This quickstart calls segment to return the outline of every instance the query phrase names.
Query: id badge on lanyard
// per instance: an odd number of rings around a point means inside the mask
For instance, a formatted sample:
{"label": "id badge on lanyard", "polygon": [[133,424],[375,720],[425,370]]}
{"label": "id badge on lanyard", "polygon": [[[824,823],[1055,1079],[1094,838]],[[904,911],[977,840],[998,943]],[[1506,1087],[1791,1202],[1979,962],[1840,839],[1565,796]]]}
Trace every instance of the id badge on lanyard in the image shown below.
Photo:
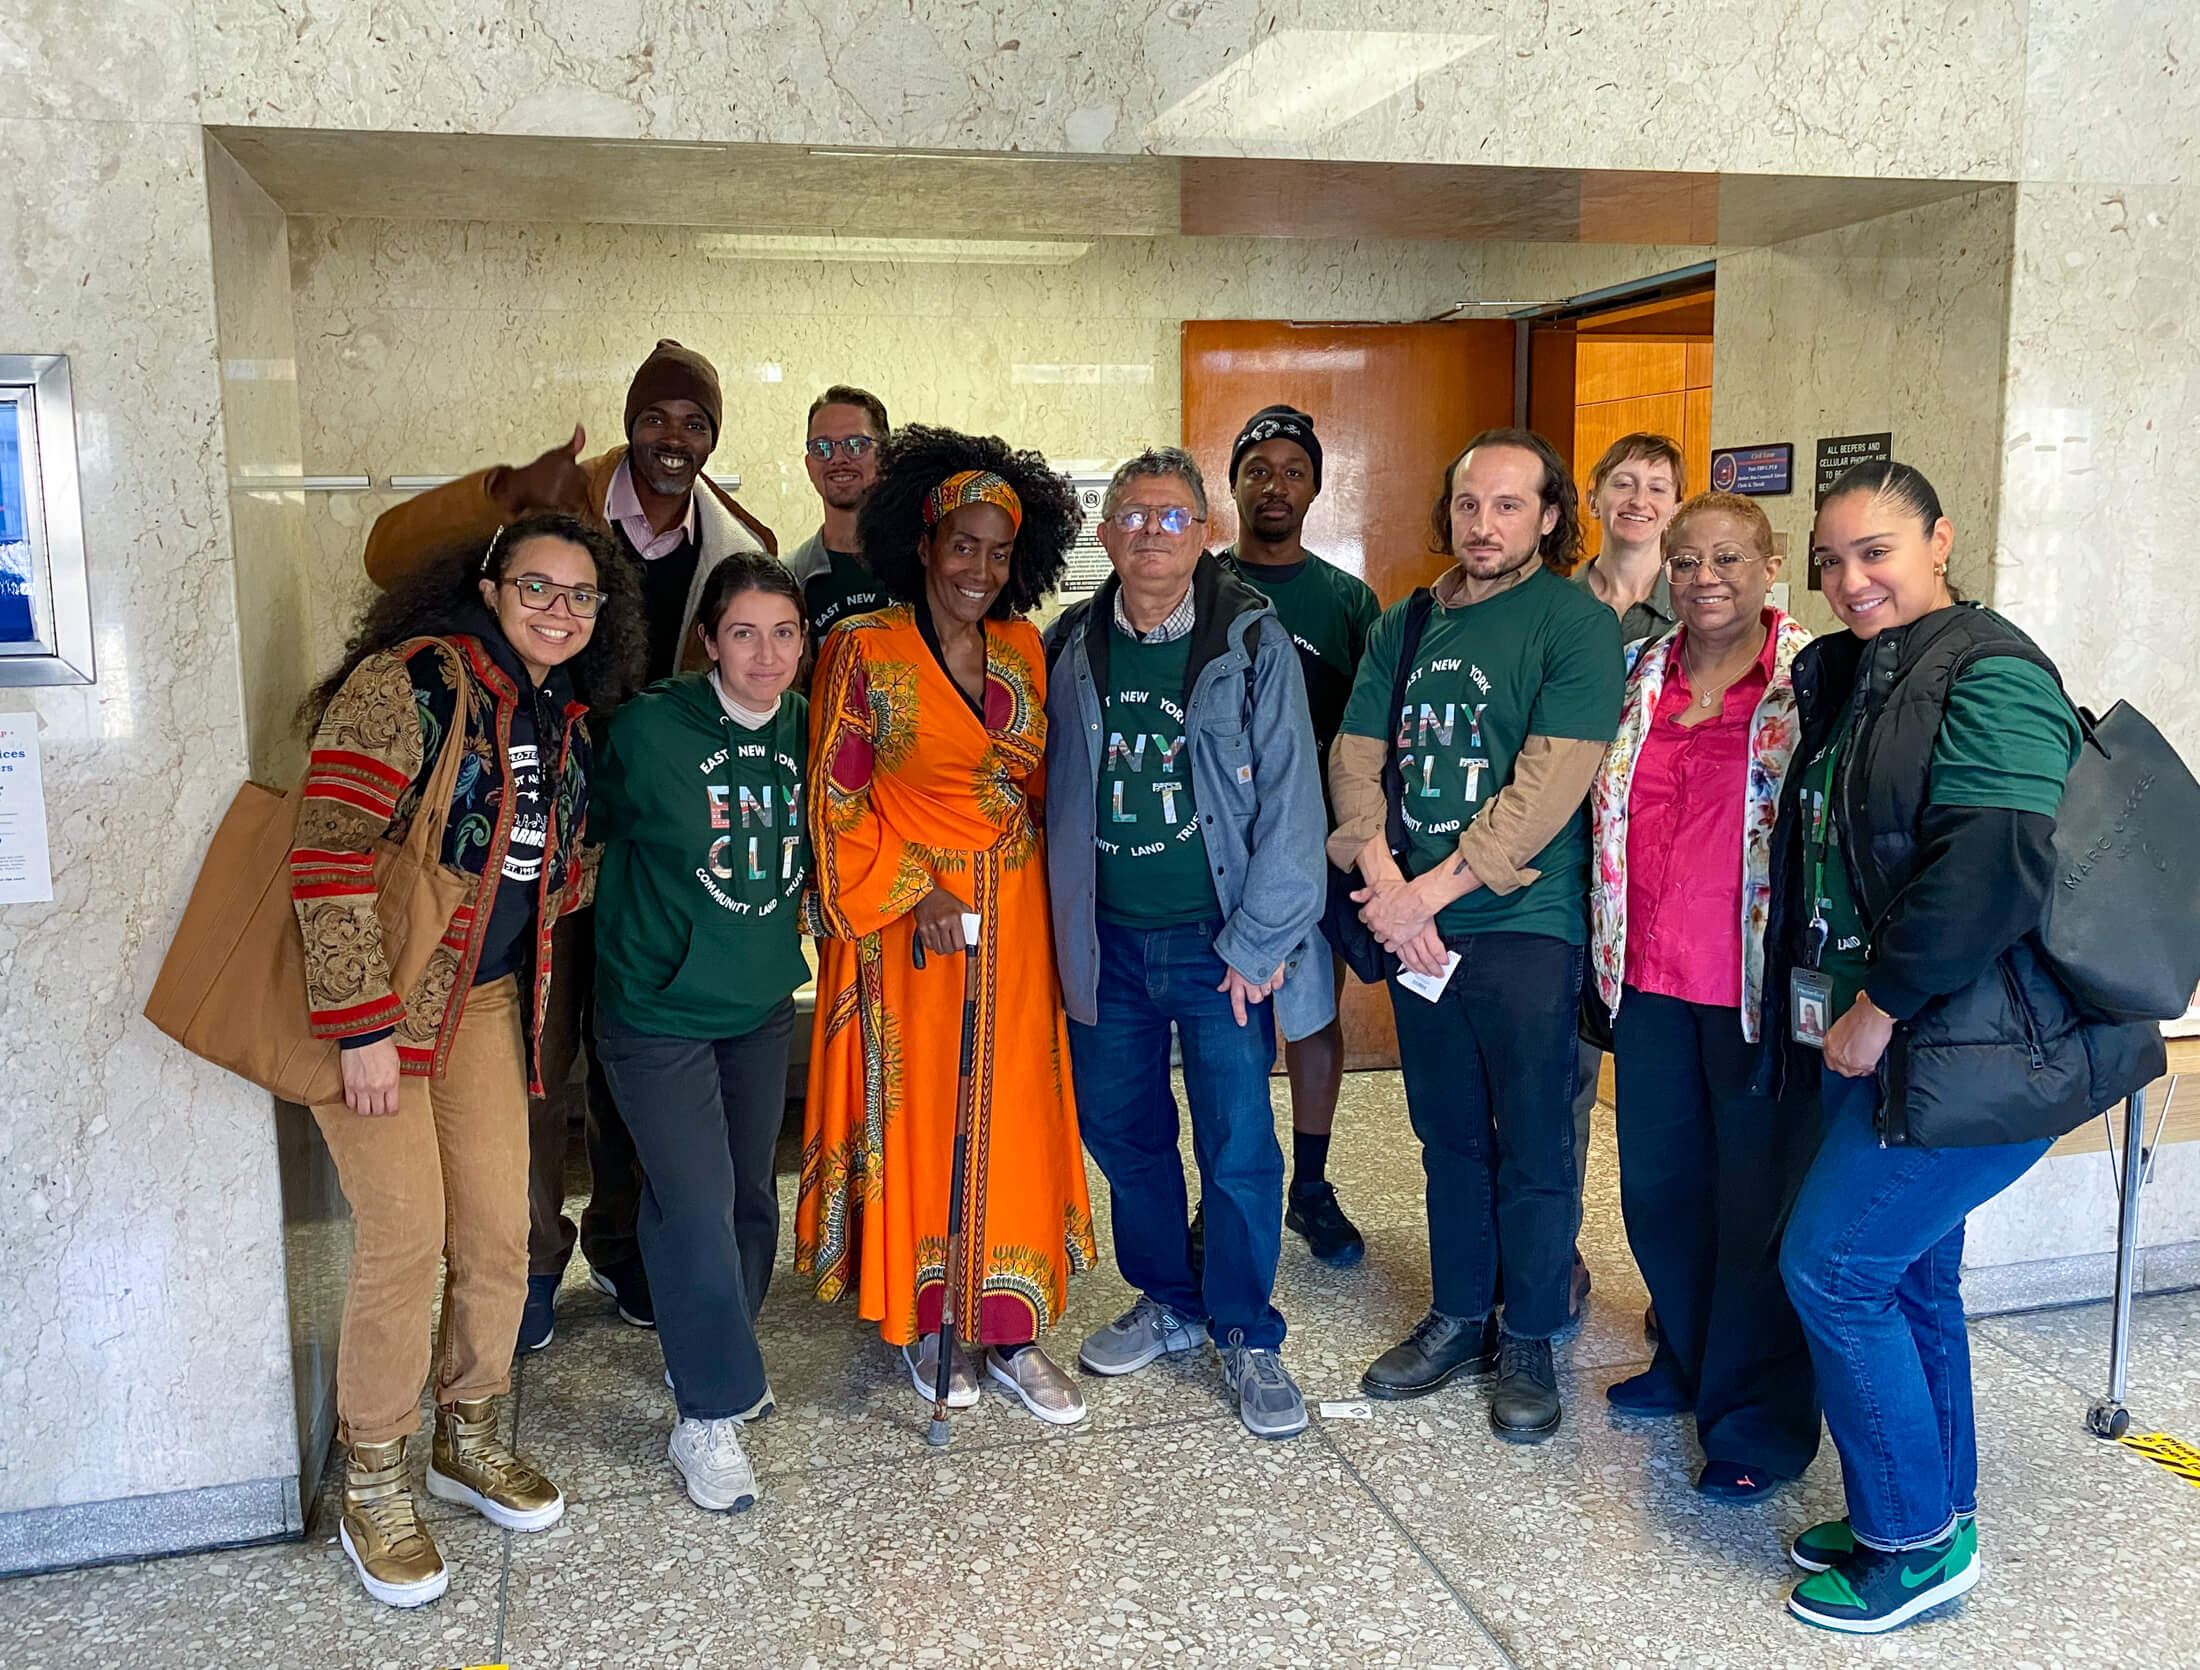
{"label": "id badge on lanyard", "polygon": [[1832,770],[1830,761],[1822,785],[1811,793],[1814,806],[1810,831],[1812,916],[1806,930],[1803,962],[1791,970],[1789,1004],[1791,1037],[1796,1043],[1822,1049],[1833,1019],[1833,993],[1831,980],[1818,966],[1831,930],[1824,916],[1823,885]]}

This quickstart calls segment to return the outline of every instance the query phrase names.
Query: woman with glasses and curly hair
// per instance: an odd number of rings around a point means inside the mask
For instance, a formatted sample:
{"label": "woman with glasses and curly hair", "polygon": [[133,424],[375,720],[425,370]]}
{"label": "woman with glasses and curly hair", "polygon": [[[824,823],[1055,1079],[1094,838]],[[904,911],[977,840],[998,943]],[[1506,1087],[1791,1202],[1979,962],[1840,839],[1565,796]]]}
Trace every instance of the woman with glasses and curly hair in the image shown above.
{"label": "woman with glasses and curly hair", "polygon": [[[553,924],[586,901],[581,854],[591,764],[586,715],[612,707],[631,690],[641,663],[642,627],[636,581],[605,535],[567,514],[537,513],[513,521],[484,543],[426,562],[372,606],[338,668],[307,700],[315,729],[290,864],[313,1033],[341,1042],[343,1099],[313,1107],[355,1218],[355,1241],[337,1366],[338,1432],[348,1447],[340,1541],[373,1599],[409,1608],[443,1594],[449,1573],[409,1494],[404,1440],[419,1427],[439,1266],[448,1265],[432,1388],[438,1413],[426,1477],[429,1494],[473,1508],[505,1530],[543,1530],[562,1515],[561,1493],[499,1438],[496,1401],[505,1391],[528,1278],[528,1094],[541,1094],[540,1041],[551,988]],[[377,912],[376,848],[437,809],[422,805],[447,747],[460,747],[439,859],[468,880],[466,897],[416,976],[398,990]]]}
{"label": "woman with glasses and curly hair", "polygon": [[[919,1395],[932,1399],[947,1281],[960,1336],[982,1345],[985,1371],[1043,1421],[1072,1424],[1086,1413],[1075,1383],[1032,1342],[1062,1314],[1068,1276],[1096,1258],[1055,967],[1037,805],[1045,740],[1045,664],[1038,632],[1023,616],[1059,583],[1080,517],[1069,485],[1035,453],[1012,451],[999,439],[913,425],[889,439],[859,525],[863,552],[896,606],[842,621],[826,638],[813,688],[809,782],[821,939],[795,1263],[826,1301],[857,1290],[861,1314],[902,1352]],[[976,1072],[960,1264],[945,1267],[963,1001],[964,915],[977,916]],[[976,1365],[957,1358],[949,1402],[968,1407],[979,1399]]]}

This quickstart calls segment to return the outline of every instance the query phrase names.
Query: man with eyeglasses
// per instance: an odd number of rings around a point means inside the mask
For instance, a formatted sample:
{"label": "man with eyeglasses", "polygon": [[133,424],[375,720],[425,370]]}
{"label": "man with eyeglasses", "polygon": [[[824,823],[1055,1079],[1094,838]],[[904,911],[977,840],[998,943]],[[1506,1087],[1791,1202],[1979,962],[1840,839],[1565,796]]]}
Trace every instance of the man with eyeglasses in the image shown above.
{"label": "man with eyeglasses", "polygon": [[[1213,1339],[1242,1424],[1257,1437],[1287,1439],[1307,1426],[1304,1401],[1279,1357],[1286,1323],[1271,1301],[1281,1234],[1283,1167],[1268,1090],[1277,1030],[1301,1038],[1328,1024],[1336,1012],[1327,955],[1317,929],[1325,894],[1322,794],[1298,655],[1269,603],[1202,546],[1207,500],[1197,463],[1177,447],[1148,450],[1118,468],[1104,497],[1100,538],[1114,572],[1090,602],[1067,610],[1050,632],[1047,834],[1053,922],[1082,1134],[1111,1188],[1116,1260],[1139,1297],[1128,1312],[1084,1340],[1079,1361],[1089,1373],[1120,1376]],[[1186,1229],[1187,1195],[1169,1067],[1172,1026],[1180,1042],[1206,1219],[1204,1261],[1195,1276]]]}
{"label": "man with eyeglasses", "polygon": [[[1271,405],[1248,420],[1231,449],[1230,481],[1240,529],[1237,543],[1222,553],[1222,561],[1274,606],[1299,655],[1318,758],[1325,759],[1340,725],[1370,628],[1381,611],[1376,595],[1366,582],[1307,550],[1302,540],[1306,517],[1322,486],[1323,450],[1312,416],[1289,405]],[[1293,1117],[1292,1161],[1285,1225],[1305,1239],[1315,1259],[1342,1268],[1364,1257],[1364,1238],[1342,1208],[1325,1170],[1341,1086],[1344,1051],[1341,1023],[1334,1019],[1326,1027],[1284,1046]],[[1342,992],[1343,965],[1332,957],[1332,986]],[[1195,1243],[1202,1239],[1203,1223],[1194,1218]]]}
{"label": "man with eyeglasses", "polygon": [[823,526],[793,551],[787,562],[803,592],[813,646],[840,620],[886,607],[893,601],[862,560],[858,530],[859,512],[879,474],[878,448],[890,432],[887,410],[876,394],[848,385],[832,385],[811,403],[804,457],[807,474],[823,505]]}
{"label": "man with eyeglasses", "polygon": [[[723,404],[717,373],[705,355],[663,338],[636,371],[624,400],[625,444],[583,460],[584,427],[524,465],[497,465],[458,478],[385,511],[370,529],[364,558],[369,577],[385,589],[432,552],[470,541],[487,542],[500,526],[534,510],[563,510],[611,534],[638,572],[646,622],[645,676],[649,682],[709,664],[692,622],[708,573],[733,552],[777,553],[776,537],[703,472],[722,431]],[[643,1179],[633,1146],[601,1071],[590,1059],[586,1126],[592,1176],[591,1199],[577,1234],[595,1286],[613,1298],[620,1317],[638,1328],[655,1325],[636,1229]],[[530,1103],[530,1274],[517,1348],[539,1350],[552,1340],[556,1294],[577,1235],[563,1212],[566,1129],[563,1098],[553,1095]],[[559,972],[542,1047],[544,1084],[563,1084],[584,1034],[593,975],[593,913],[582,910],[560,921],[554,959]]]}

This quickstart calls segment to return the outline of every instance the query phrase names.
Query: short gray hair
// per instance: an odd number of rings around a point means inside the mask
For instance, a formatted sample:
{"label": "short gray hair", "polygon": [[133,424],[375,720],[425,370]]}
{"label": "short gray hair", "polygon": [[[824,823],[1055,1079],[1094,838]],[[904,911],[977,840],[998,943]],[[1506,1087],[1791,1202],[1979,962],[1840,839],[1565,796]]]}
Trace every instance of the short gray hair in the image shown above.
{"label": "short gray hair", "polygon": [[1101,512],[1103,518],[1114,515],[1125,487],[1135,479],[1163,477],[1180,479],[1190,488],[1199,517],[1206,518],[1208,503],[1202,474],[1194,458],[1181,447],[1164,446],[1148,448],[1121,464],[1111,478],[1104,497]]}

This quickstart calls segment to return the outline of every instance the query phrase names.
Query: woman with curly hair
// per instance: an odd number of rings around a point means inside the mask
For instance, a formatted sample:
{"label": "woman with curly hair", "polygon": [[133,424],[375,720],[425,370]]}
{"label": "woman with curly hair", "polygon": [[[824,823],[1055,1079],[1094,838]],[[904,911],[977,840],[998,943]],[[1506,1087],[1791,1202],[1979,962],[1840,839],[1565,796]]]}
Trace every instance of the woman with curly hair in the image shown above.
{"label": "woman with curly hair", "polygon": [[[1038,455],[944,429],[909,427],[889,440],[861,520],[862,550],[898,606],[844,621],[827,636],[813,688],[809,784],[822,938],[797,1222],[796,1267],[828,1302],[854,1287],[863,1317],[901,1350],[919,1395],[932,1399],[945,1283],[953,1280],[958,1333],[984,1347],[985,1371],[1043,1421],[1069,1425],[1086,1413],[1075,1383],[1033,1343],[1062,1313],[1068,1275],[1096,1259],[1055,966],[1037,806],[1045,741],[1045,664],[1038,631],[1022,616],[1059,582],[1080,519],[1070,487]],[[959,1265],[947,1270],[947,1239],[961,1030],[965,913],[978,918],[975,1100]],[[964,1408],[979,1400],[976,1366],[957,1353],[950,1402]]]}
{"label": "woman with curly hair", "polygon": [[[511,1530],[543,1530],[562,1515],[560,1491],[499,1439],[497,1415],[528,1284],[528,1094],[540,1094],[539,1042],[552,979],[552,925],[589,891],[580,855],[587,805],[590,709],[611,707],[632,687],[642,640],[637,585],[606,536],[568,515],[521,517],[485,543],[427,562],[371,608],[338,668],[307,700],[315,730],[290,862],[313,1034],[340,1041],[343,1099],[313,1107],[354,1215],[355,1241],[338,1356],[338,1431],[348,1447],[340,1541],[373,1599],[413,1607],[444,1593],[449,1574],[408,1490],[404,1440],[419,1427],[439,1264],[448,1263],[433,1389],[437,1413],[426,1488]],[[439,862],[467,879],[465,901],[430,946],[407,943],[416,972],[397,973],[377,915],[376,848],[440,809],[422,803],[428,793],[450,793]]]}

